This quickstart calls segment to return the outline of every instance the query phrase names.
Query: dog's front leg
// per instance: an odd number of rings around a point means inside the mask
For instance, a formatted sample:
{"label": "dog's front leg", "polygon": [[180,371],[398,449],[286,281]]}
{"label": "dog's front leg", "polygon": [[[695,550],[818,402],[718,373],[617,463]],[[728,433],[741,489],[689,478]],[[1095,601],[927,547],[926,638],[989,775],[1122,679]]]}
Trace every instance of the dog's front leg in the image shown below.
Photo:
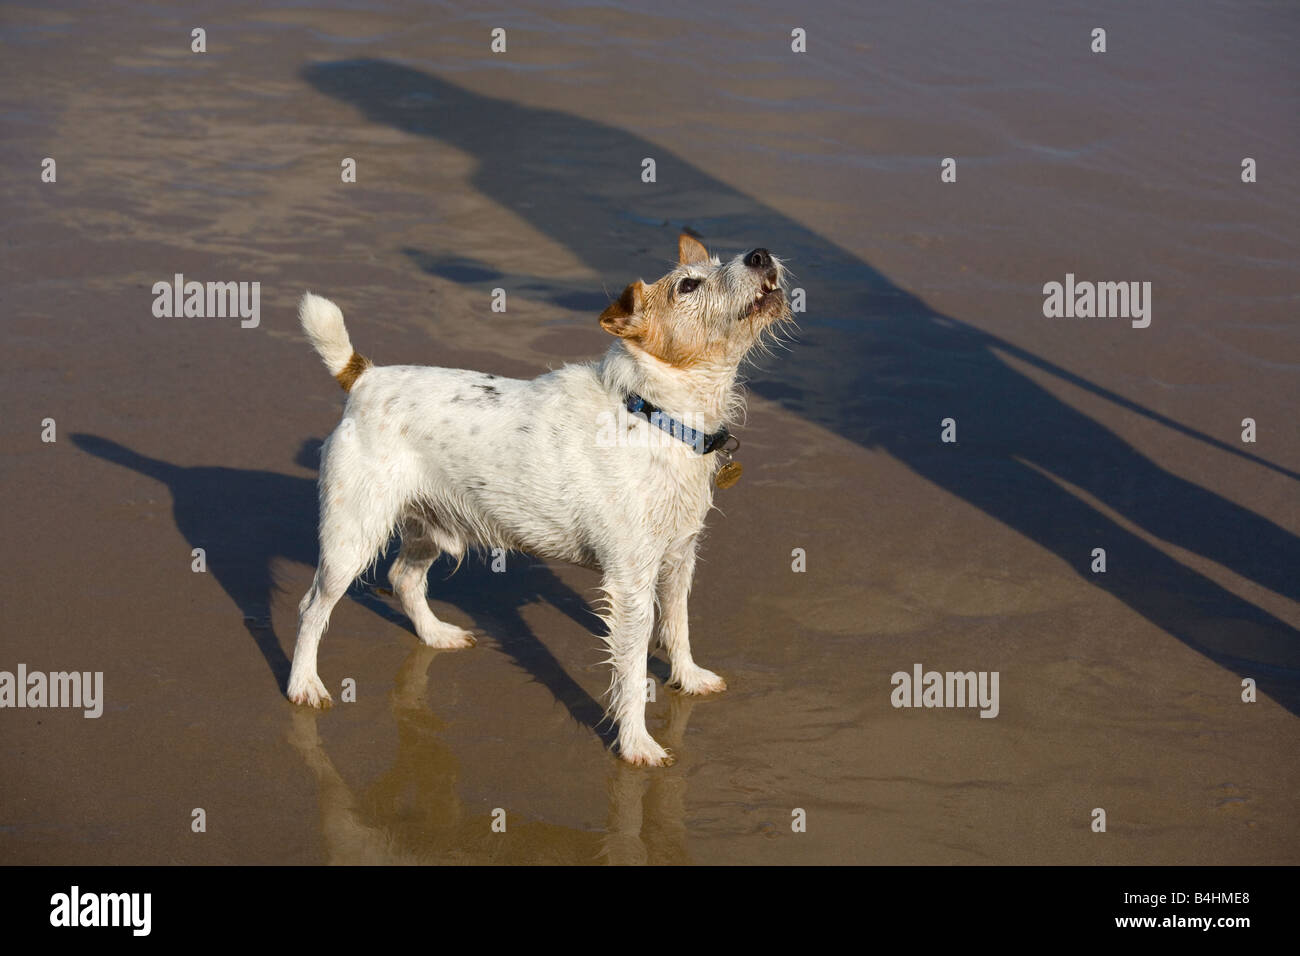
{"label": "dog's front leg", "polygon": [[696,538],[692,537],[682,546],[666,554],[659,573],[659,643],[667,652],[671,669],[670,686],[686,694],[700,695],[726,690],[726,683],[719,675],[696,664],[693,660],[690,647],[688,620],[688,602],[693,576],[696,552]]}
{"label": "dog's front leg", "polygon": [[674,761],[668,752],[652,738],[645,726],[647,662],[654,621],[655,581],[654,571],[633,574],[608,573],[604,585],[609,601],[607,643],[611,651],[609,660],[613,668],[610,690],[610,715],[617,725],[619,755],[625,760],[636,765],[667,766]]}

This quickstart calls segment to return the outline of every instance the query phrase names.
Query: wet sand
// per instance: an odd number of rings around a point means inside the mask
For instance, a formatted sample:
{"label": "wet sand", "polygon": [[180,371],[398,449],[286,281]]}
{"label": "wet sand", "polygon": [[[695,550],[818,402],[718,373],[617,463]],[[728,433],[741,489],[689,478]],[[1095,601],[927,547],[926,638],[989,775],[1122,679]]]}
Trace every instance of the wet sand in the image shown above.
{"label": "wet sand", "polygon": [[[0,710],[0,863],[1296,863],[1300,676],[1296,483],[1300,470],[1295,263],[1300,246],[1295,48],[1300,20],[1282,4],[1159,4],[1045,12],[1027,2],[984,12],[905,3],[866,13],[849,4],[755,5],[745,17],[661,4],[470,14],[399,1],[326,12],[273,3],[205,8],[3,8],[3,288],[1,669],[103,671],[106,702],[99,720],[71,710]],[[378,362],[461,366],[525,378],[607,347],[595,318],[614,289],[661,273],[685,224],[726,255],[760,244],[788,257],[809,300],[797,346],[753,371],[739,485],[719,494],[691,600],[696,658],[729,680],[721,697],[689,701],[659,687],[649,727],[680,759],[665,772],[628,769],[610,754],[597,724],[607,678],[589,610],[596,574],[519,558],[495,575],[479,560],[434,566],[429,591],[437,615],[488,634],[473,651],[424,650],[389,598],[359,584],[335,612],[319,661],[327,684],[355,679],[358,700],[315,715],[283,699],[298,603],[315,566],[315,456],[343,401],[295,325],[296,298],[308,287],[340,302],[356,345]],[[1041,288],[1065,277],[1153,283],[1153,324],[1044,318]],[[1000,672],[1000,713],[891,707],[892,673],[925,669]],[[178,273],[200,281],[261,282],[261,320],[154,317],[151,286]],[[1089,54],[1087,35],[1104,24],[1111,52]],[[793,25],[809,30],[809,53],[788,52]],[[489,30],[508,29],[508,53],[488,53]],[[1241,157],[1258,160],[1259,182],[1240,182]],[[207,29],[208,53],[190,53],[192,27]],[[958,158],[957,183],[938,180],[944,156]],[[1092,548],[1107,548],[1107,574],[1090,573]],[[341,158],[357,159],[357,183],[340,183]],[[958,443],[939,443],[944,417],[957,419]],[[39,182],[44,156],[56,158],[58,183]],[[508,313],[489,310],[495,287],[508,289]],[[645,156],[657,159],[658,183],[639,180]],[[1241,443],[1242,418],[1258,422],[1258,442]],[[1107,809],[1107,833],[1089,830],[1095,807]],[[792,809],[807,811],[807,833],[791,833]],[[208,573],[190,570],[194,547],[206,549]],[[1258,702],[1240,701],[1245,677],[1258,681]],[[57,420],[57,442],[40,441],[42,419]],[[806,549],[807,572],[791,573],[792,549]]]}

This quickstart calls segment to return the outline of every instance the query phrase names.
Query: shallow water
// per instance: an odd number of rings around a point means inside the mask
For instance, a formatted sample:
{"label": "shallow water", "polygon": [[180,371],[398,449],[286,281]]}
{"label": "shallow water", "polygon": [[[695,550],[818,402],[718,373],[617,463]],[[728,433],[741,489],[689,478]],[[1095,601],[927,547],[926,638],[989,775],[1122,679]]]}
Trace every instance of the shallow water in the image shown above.
{"label": "shallow water", "polygon": [[[0,859],[10,862],[465,862],[1294,863],[1297,858],[1297,399],[1296,258],[1298,250],[1296,13],[1283,3],[1118,4],[750,4],[742,14],[676,4],[527,5],[509,16],[402,1],[318,11],[305,4],[4,7],[0,124],[4,162],[5,522],[3,668],[103,670],[106,714],[5,710]],[[297,603],[314,566],[314,448],[337,420],[341,400],[297,330],[294,305],[305,287],[339,301],[357,345],[381,363],[425,362],[527,377],[607,346],[593,316],[629,279],[659,276],[686,224],[727,255],[760,244],[788,258],[809,301],[797,346],[753,371],[742,483],[719,497],[692,598],[696,657],[728,678],[727,694],[693,702],[659,687],[650,729],[680,756],[670,771],[632,771],[609,755],[597,727],[605,678],[588,611],[595,575],[518,559],[500,576],[475,563],[430,575],[434,611],[489,635],[470,653],[422,650],[388,598],[360,589],[337,609],[320,657],[325,681],[357,680],[358,700],[318,716],[283,701]],[[919,663],[936,670],[1000,672],[1000,713],[891,707],[891,675]],[[151,285],[179,273],[197,280],[261,282],[261,321],[155,318]],[[1071,273],[1082,280],[1152,282],[1152,320],[1044,318],[1042,285]],[[507,54],[489,53],[489,30],[507,28]],[[208,53],[189,52],[191,27],[207,29]],[[808,30],[808,53],[790,53],[791,27]],[[1108,53],[1088,52],[1093,27],[1107,28]],[[58,183],[38,181],[44,156],[57,159]],[[192,808],[208,811],[208,833],[188,831]],[[341,158],[357,159],[358,182],[340,183]],[[191,548],[205,547],[209,573],[191,572]],[[1240,182],[1242,157],[1257,160],[1259,182]],[[1090,572],[1092,548],[1107,548],[1106,575]],[[489,311],[495,287],[509,290],[507,314]],[[957,182],[940,182],[941,158],[957,159]],[[38,441],[43,418],[57,420],[58,442]],[[1089,831],[1095,807],[1108,810],[1107,834]],[[946,417],[957,420],[957,444],[938,441]],[[1242,679],[1258,681],[1258,703],[1241,702]],[[1258,442],[1241,442],[1244,417],[1257,421]],[[657,183],[640,180],[644,158],[656,159]]]}

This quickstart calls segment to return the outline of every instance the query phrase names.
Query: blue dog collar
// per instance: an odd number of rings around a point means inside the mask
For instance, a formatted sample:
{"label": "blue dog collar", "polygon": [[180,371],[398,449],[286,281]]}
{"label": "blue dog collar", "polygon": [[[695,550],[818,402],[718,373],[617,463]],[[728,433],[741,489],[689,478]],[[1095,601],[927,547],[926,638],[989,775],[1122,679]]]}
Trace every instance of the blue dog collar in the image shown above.
{"label": "blue dog collar", "polygon": [[650,424],[667,432],[685,443],[694,447],[698,454],[704,455],[717,451],[732,437],[725,426],[713,434],[690,428],[670,416],[657,406],[635,393],[630,393],[626,400],[626,407],[630,414],[644,417]]}

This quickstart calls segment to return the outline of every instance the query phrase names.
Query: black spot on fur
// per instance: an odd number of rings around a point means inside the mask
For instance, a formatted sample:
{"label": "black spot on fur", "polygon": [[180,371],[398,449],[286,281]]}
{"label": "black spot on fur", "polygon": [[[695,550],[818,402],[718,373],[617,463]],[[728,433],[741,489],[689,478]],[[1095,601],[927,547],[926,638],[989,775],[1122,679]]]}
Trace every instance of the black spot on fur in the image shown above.
{"label": "black spot on fur", "polygon": [[483,384],[475,384],[474,388],[482,390],[484,399],[495,401],[500,399],[500,393],[495,386]]}

